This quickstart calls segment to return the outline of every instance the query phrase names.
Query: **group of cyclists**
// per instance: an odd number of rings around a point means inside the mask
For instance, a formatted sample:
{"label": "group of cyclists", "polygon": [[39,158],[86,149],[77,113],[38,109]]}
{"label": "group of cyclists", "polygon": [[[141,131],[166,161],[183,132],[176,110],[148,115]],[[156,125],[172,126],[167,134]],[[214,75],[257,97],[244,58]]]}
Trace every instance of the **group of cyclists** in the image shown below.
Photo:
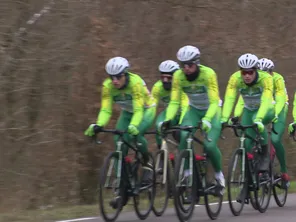
{"label": "group of cyclists", "polygon": [[[148,164],[148,143],[144,136],[145,132],[154,125],[157,130],[177,125],[186,126],[196,126],[201,121],[203,130],[211,140],[204,140],[204,148],[210,159],[215,172],[215,178],[221,189],[225,189],[225,181],[222,169],[222,155],[217,144],[224,124],[232,124],[235,118],[240,118],[242,125],[256,124],[259,131],[264,139],[261,144],[264,155],[261,156],[260,170],[267,170],[269,166],[269,157],[267,133],[266,126],[272,122],[276,133],[271,133],[271,140],[280,163],[283,185],[288,189],[290,179],[287,172],[285,148],[282,142],[282,137],[285,131],[288,108],[288,97],[283,76],[274,71],[274,64],[270,59],[264,58],[259,59],[256,55],[248,53],[241,55],[238,59],[238,70],[230,76],[223,102],[220,95],[216,71],[200,63],[200,51],[196,46],[187,45],[178,49],[177,56],[178,62],[171,60],[162,61],[159,66],[160,78],[153,86],[150,92],[144,80],[138,75],[131,72],[128,60],[122,57],[111,58],[105,65],[105,69],[109,77],[103,80],[101,108],[95,124],[91,124],[85,132],[86,136],[92,136],[104,128],[108,123],[112,115],[112,106],[114,102],[120,105],[122,110],[116,125],[116,129],[129,131],[124,139],[129,140],[135,136],[140,145],[140,149],[145,163]],[[188,132],[182,130],[177,137],[179,151],[185,149]],[[294,121],[288,127],[289,134],[294,132],[296,123],[296,95],[295,93],[293,112]],[[161,136],[156,134],[156,143],[159,149],[161,148]],[[157,116],[157,108],[163,103],[164,109]],[[246,138],[246,148],[251,149],[251,141]],[[184,175],[190,175],[190,171],[185,169]],[[248,133],[252,136],[255,132],[250,129]],[[127,155],[127,147],[122,154]],[[234,106],[239,93],[239,97],[235,107]],[[115,141],[119,138],[115,135]],[[233,117],[231,115],[234,107]]]}

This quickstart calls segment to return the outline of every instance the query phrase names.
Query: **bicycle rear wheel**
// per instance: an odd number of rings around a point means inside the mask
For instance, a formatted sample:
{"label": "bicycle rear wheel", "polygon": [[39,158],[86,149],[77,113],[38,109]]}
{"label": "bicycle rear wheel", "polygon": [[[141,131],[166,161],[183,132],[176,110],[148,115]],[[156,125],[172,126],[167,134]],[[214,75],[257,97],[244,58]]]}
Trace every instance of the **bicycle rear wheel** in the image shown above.
{"label": "bicycle rear wheel", "polygon": [[99,194],[100,212],[106,222],[112,222],[116,220],[123,207],[124,201],[126,197],[125,194],[122,181],[120,178],[117,178],[117,166],[119,158],[119,152],[110,152],[105,159],[104,164],[100,172],[99,190]]}
{"label": "bicycle rear wheel", "polygon": [[175,163],[175,175],[174,180],[175,178],[174,199],[174,205],[175,209],[178,219],[182,222],[188,221],[191,218],[195,208],[196,198],[197,194],[196,173],[195,161],[193,159],[193,163],[192,172],[187,175],[184,174],[185,170],[183,169],[187,169],[190,162],[190,150],[182,150],[179,154]]}
{"label": "bicycle rear wheel", "polygon": [[229,162],[228,170],[227,183],[228,198],[230,209],[232,213],[235,217],[240,215],[245,203],[245,199],[247,195],[248,188],[248,184],[247,175],[243,176],[243,172],[245,172],[246,174],[243,164],[244,159],[245,161],[245,156],[243,156],[243,153],[241,149],[236,149],[233,153],[231,158]]}
{"label": "bicycle rear wheel", "polygon": [[139,188],[139,194],[133,197],[134,205],[135,212],[139,219],[143,220],[147,218],[149,215],[152,209],[154,203],[155,195],[155,165],[153,156],[149,152],[149,160],[147,165],[143,165],[142,162],[138,164],[137,170],[135,175],[137,183],[136,183]]}
{"label": "bicycle rear wheel", "polygon": [[[156,153],[155,157],[156,167],[155,165],[156,181],[155,179],[156,187],[156,202],[155,200],[153,206],[152,210],[156,216],[161,216],[165,211],[167,207],[169,198],[171,194],[171,190],[173,175],[171,162],[168,157],[166,159],[164,154],[164,150],[160,150]],[[161,161],[163,166],[158,166]]]}
{"label": "bicycle rear wheel", "polygon": [[209,161],[205,163],[207,168],[206,173],[206,178],[202,178],[207,181],[206,182],[206,188],[204,193],[204,197],[206,209],[208,216],[213,220],[217,219],[219,215],[222,208],[223,196],[223,194],[221,194],[221,189],[217,184],[215,177],[215,172],[210,162],[211,161]]}
{"label": "bicycle rear wheel", "polygon": [[275,155],[273,162],[272,160],[273,172],[273,188],[272,186],[273,191],[273,195],[276,203],[279,207],[283,207],[285,205],[287,198],[288,192],[288,188],[284,188],[282,185],[281,173],[280,172],[280,165],[278,160],[276,156]]}

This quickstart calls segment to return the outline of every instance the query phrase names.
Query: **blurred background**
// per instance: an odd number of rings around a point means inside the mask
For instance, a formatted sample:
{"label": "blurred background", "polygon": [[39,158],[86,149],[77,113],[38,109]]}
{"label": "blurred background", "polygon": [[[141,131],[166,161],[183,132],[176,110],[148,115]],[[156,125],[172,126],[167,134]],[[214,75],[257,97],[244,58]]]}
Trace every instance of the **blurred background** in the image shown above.
{"label": "blurred background", "polygon": [[[104,145],[96,146],[82,134],[90,123],[95,122],[100,105],[101,96],[100,92],[101,84],[106,75],[104,69],[105,64],[111,56],[125,56],[130,62],[132,71],[141,75],[150,88],[159,79],[158,66],[162,60],[171,59],[176,60],[176,53],[179,48],[188,44],[195,45],[201,50],[201,63],[211,67],[217,72],[221,97],[224,98],[225,87],[231,74],[237,70],[237,59],[241,54],[249,52],[261,57],[271,58],[275,63],[275,70],[284,76],[290,100],[288,123],[292,121],[292,102],[295,89],[296,15],[296,2],[292,0],[226,0],[222,1],[208,0],[75,0],[0,0],[0,7],[0,196],[0,212],[15,209],[35,209],[41,206],[63,206],[95,203],[98,173],[104,157],[113,147],[111,137],[106,137]],[[285,133],[284,140],[287,152],[289,175],[296,175],[296,154],[295,143]],[[226,167],[232,150],[237,146],[237,140],[231,132],[226,131],[227,140],[221,140],[220,145],[223,155],[223,162]],[[110,126],[112,127],[120,112],[116,106]],[[155,149],[154,137],[149,137],[150,150]]]}

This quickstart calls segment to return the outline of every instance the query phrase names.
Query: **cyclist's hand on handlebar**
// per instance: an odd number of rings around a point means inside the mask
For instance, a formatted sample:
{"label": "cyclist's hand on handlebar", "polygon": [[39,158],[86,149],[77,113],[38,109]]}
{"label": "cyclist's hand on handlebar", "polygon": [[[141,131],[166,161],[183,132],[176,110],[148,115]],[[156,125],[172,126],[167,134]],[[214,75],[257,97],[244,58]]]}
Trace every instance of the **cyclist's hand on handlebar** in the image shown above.
{"label": "cyclist's hand on handlebar", "polygon": [[258,130],[261,134],[264,130],[264,126],[262,122],[263,121],[259,119],[255,119],[254,122],[254,124],[256,124],[258,128]]}
{"label": "cyclist's hand on handlebar", "polygon": [[93,136],[97,133],[101,131],[102,127],[95,124],[90,124],[90,125],[86,131],[85,129],[84,135],[92,137]]}
{"label": "cyclist's hand on handlebar", "polygon": [[296,126],[296,122],[291,123],[289,125],[288,130],[290,134],[294,134]]}
{"label": "cyclist's hand on handlebar", "polygon": [[202,127],[201,125],[202,131],[203,131],[207,133],[211,130],[212,126],[210,121],[208,119],[204,118],[202,120]]}
{"label": "cyclist's hand on handlebar", "polygon": [[138,135],[139,133],[139,131],[137,127],[131,124],[128,126],[128,133],[132,135]]}
{"label": "cyclist's hand on handlebar", "polygon": [[158,132],[161,132],[170,128],[171,122],[172,121],[169,120],[161,122],[158,124]]}
{"label": "cyclist's hand on handlebar", "polygon": [[228,120],[228,125],[236,125],[239,121],[239,117],[233,117]]}
{"label": "cyclist's hand on handlebar", "polygon": [[278,115],[274,115],[276,116],[272,119],[272,123],[276,123],[278,120]]}

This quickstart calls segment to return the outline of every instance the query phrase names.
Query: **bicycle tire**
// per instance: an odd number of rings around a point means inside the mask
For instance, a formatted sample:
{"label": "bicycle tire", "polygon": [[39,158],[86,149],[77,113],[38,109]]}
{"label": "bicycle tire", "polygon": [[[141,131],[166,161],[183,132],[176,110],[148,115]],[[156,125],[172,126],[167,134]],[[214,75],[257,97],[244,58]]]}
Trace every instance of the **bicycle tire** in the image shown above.
{"label": "bicycle tire", "polygon": [[175,163],[175,172],[174,177],[176,185],[174,189],[174,207],[178,218],[181,222],[185,222],[190,220],[194,211],[195,207],[195,202],[197,194],[196,177],[196,170],[194,157],[193,160],[192,184],[191,193],[191,201],[189,209],[186,210],[181,204],[182,204],[180,198],[183,197],[182,192],[183,188],[181,187],[177,187],[177,186],[179,182],[178,181],[182,179],[180,178],[179,177],[179,173],[182,166],[183,161],[181,160],[184,158],[189,160],[189,151],[187,150],[182,150],[179,154]]}
{"label": "bicycle tire", "polygon": [[[204,198],[206,210],[208,215],[210,219],[215,220],[217,219],[220,213],[222,208],[223,196],[224,195],[216,195],[210,194],[205,192],[204,194]],[[213,211],[211,207],[212,205],[211,201],[210,203],[211,196],[213,196],[218,197],[218,201],[213,205],[218,205],[218,206],[216,210],[217,211]],[[212,164],[209,162],[207,162],[207,164]]]}
{"label": "bicycle tire", "polygon": [[[268,180],[264,181],[265,182],[261,184],[260,179],[261,176],[257,173],[256,178],[258,186],[257,192],[254,192],[257,209],[260,213],[265,213],[269,206],[271,197],[272,187],[273,189],[272,178],[273,176],[272,171],[272,167],[271,162],[269,166],[268,176]],[[264,195],[263,198],[260,198],[259,195],[259,191],[261,187],[262,185]],[[265,197],[267,197],[267,201],[263,206],[263,202],[265,198]],[[269,189],[268,190],[267,193],[265,188]],[[263,201],[260,200],[263,199]]]}
{"label": "bicycle tire", "polygon": [[[152,210],[156,217],[162,216],[165,211],[167,207],[170,195],[170,190],[171,192],[173,174],[172,169],[172,164],[169,158],[168,158],[165,160],[164,156],[164,152],[163,150],[159,150],[155,155],[155,160],[156,162],[159,155],[161,159],[163,155],[163,166],[165,163],[166,160],[167,161],[166,176],[166,178],[164,182],[164,186],[165,198],[164,203],[162,207],[155,207],[155,205],[153,205]],[[156,172],[156,177],[159,175],[162,175]],[[158,182],[157,177],[156,179],[156,183],[158,184]],[[161,180],[160,182],[162,185],[163,180]],[[156,186],[156,190],[157,190],[157,185]],[[156,191],[156,196],[157,196],[157,192]],[[158,169],[154,170],[157,171],[157,170]],[[163,167],[164,169],[164,166]],[[163,172],[162,174],[163,175]]]}
{"label": "bicycle tire", "polygon": [[[238,202],[237,201],[237,197],[234,201],[232,197],[231,186],[232,188],[231,183],[232,173],[231,173],[234,169],[235,162],[237,162],[237,158],[241,159],[246,158],[242,156],[242,150],[240,149],[236,149],[233,153],[229,162],[227,180],[227,184],[228,198],[229,206],[231,211],[234,216],[239,216],[241,213],[244,207],[246,195],[246,193],[242,198],[240,207],[237,211],[234,206],[234,202],[240,203]],[[242,182],[247,184],[245,186],[249,185],[248,184],[248,178],[245,174],[245,182]],[[244,185],[240,191],[240,193],[242,192]],[[246,171],[245,172],[246,174]],[[240,175],[241,177],[241,174]],[[239,182],[240,184],[240,181]]]}
{"label": "bicycle tire", "polygon": [[150,202],[149,201],[149,206],[146,212],[142,213],[140,209],[139,208],[139,204],[138,200],[139,196],[134,196],[133,199],[135,212],[138,218],[142,220],[145,220],[149,215],[152,209],[154,203],[155,195],[155,165],[153,155],[152,157],[151,153],[148,153],[149,157],[150,157],[151,165],[152,178],[151,185],[151,191],[148,198]]}
{"label": "bicycle tire", "polygon": [[[283,207],[285,205],[287,198],[288,192],[288,188],[282,188],[281,184],[278,184],[281,183],[281,178],[279,181],[279,183],[275,183],[273,182],[273,187],[272,186],[274,199],[276,203],[279,207]],[[279,196],[278,189],[285,191],[284,192],[282,201],[281,198]],[[274,178],[281,177],[279,176],[278,176],[276,171],[275,170],[273,170],[273,181],[276,181],[275,180]],[[274,169],[275,169],[275,163],[273,160],[272,163],[273,169]],[[275,158],[277,158],[276,155]]]}
{"label": "bicycle tire", "polygon": [[[106,222],[113,222],[116,220],[120,213],[123,207],[123,201],[118,201],[118,205],[116,211],[116,212],[113,217],[109,217],[107,212],[105,210],[104,205],[103,190],[102,188],[104,187],[106,176],[105,177],[105,172],[107,172],[109,167],[109,159],[110,161],[113,157],[114,158],[118,160],[119,156],[119,153],[117,152],[110,152],[106,158],[105,158],[103,167],[102,167],[100,172],[99,193],[99,202],[100,210],[101,214]],[[120,187],[120,194],[124,194],[125,193],[121,182]],[[124,198],[126,197],[121,197]]]}

